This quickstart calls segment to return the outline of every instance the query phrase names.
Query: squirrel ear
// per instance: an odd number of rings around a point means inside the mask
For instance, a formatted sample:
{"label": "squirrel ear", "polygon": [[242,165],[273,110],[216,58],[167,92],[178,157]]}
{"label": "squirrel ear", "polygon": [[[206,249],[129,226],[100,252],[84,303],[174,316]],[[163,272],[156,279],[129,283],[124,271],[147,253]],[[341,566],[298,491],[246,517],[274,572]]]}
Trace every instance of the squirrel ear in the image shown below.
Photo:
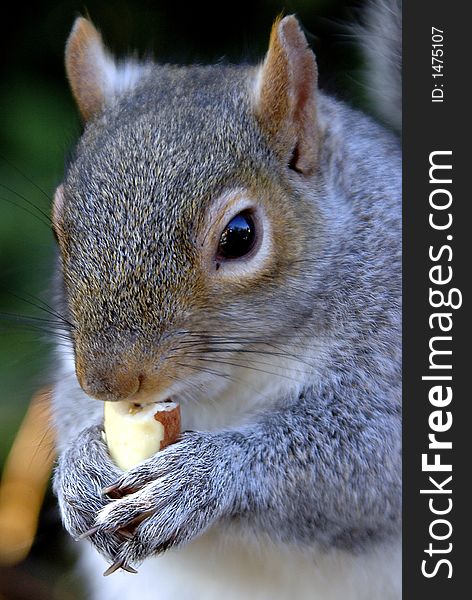
{"label": "squirrel ear", "polygon": [[269,137],[277,153],[293,169],[307,175],[313,171],[316,165],[318,141],[316,114],[317,69],[315,57],[308,44],[295,16],[290,16],[276,20],[272,28],[268,52],[263,63],[258,72],[255,87],[255,110],[263,129]]}
{"label": "squirrel ear", "polygon": [[120,65],[117,65],[112,55],[108,53],[103,43],[101,35],[90,21],[82,17],[78,17],[74,24],[66,45],[65,56],[66,73],[74,96],[81,114],[86,122],[102,110],[104,106],[120,93],[134,86],[144,71],[144,66],[132,61],[127,61]]}

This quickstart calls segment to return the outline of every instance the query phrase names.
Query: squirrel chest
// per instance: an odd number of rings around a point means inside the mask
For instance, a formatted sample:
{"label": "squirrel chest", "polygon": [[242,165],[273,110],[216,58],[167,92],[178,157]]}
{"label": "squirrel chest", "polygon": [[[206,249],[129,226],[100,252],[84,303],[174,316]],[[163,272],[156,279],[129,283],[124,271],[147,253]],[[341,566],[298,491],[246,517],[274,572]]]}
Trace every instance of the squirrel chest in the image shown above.
{"label": "squirrel chest", "polygon": [[102,573],[108,563],[98,558],[94,550],[84,544],[81,564],[96,598],[103,600],[162,600],[241,600],[245,598],[256,600],[363,600],[394,600],[401,596],[401,582],[394,574],[401,564],[401,548],[400,541],[376,548],[372,553],[355,555],[334,550],[328,554],[316,553],[259,544],[254,540],[236,540],[217,527],[180,550],[172,551],[161,557],[148,559],[142,566],[138,574],[115,573],[113,577],[103,578]]}

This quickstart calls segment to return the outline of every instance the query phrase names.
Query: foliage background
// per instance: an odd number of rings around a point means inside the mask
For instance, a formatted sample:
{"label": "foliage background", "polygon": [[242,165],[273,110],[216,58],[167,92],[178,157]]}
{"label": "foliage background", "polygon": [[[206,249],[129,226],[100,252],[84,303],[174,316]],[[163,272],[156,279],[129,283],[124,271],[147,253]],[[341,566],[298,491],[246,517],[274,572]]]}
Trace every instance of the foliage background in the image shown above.
{"label": "foliage background", "polygon": [[[209,62],[225,58],[233,62],[255,62],[262,58],[266,49],[272,20],[280,13],[296,13],[317,56],[321,86],[353,104],[368,109],[362,78],[360,55],[347,25],[358,18],[362,1],[328,0],[240,0],[236,3],[182,2],[175,0],[117,0],[113,3],[102,0],[79,1],[68,0],[63,2],[18,3],[3,14],[5,34],[0,37],[0,458],[2,465],[34,390],[49,380],[51,371],[50,338],[47,333],[6,314],[50,318],[38,305],[41,300],[50,303],[50,282],[55,253],[55,244],[47,222],[52,194],[62,175],[64,158],[80,134],[81,126],[67,86],[63,66],[63,48],[75,16],[87,13],[103,34],[106,42],[118,56],[136,48],[141,56],[149,52],[163,62]],[[77,600],[81,598],[80,584],[72,573],[73,555],[61,532],[53,498],[49,492],[42,514],[36,542],[28,559],[15,567],[0,567],[0,600]],[[48,327],[38,321],[36,327]]]}

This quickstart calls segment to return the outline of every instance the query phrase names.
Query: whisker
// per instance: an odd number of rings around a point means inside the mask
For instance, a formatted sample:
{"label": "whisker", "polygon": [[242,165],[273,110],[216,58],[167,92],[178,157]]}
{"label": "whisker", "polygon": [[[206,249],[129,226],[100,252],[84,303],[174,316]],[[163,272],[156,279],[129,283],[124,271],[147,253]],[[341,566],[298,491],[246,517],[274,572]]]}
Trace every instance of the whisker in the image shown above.
{"label": "whisker", "polygon": [[[181,367],[190,369],[199,373],[204,373],[218,377],[230,382],[233,383],[241,384],[253,392],[258,396],[264,399],[268,397],[263,393],[252,386],[246,381],[229,374],[223,373],[220,371],[201,366],[191,365],[179,361],[176,364]],[[205,393],[208,389],[202,384],[198,386],[201,392],[203,392],[206,397],[207,402],[212,400]],[[218,403],[216,397],[211,403],[216,406]],[[196,385],[194,381],[192,385]]]}
{"label": "whisker", "polygon": [[[197,358],[196,360],[205,362],[209,362],[215,364],[219,364],[231,366],[238,368],[244,368],[258,372],[279,377],[286,379],[290,381],[294,381],[294,378],[288,376],[281,373],[274,373],[274,372],[247,365],[236,364],[230,361],[214,360],[210,358]],[[303,383],[302,381],[298,383]]]}
{"label": "whisker", "polygon": [[[277,338],[285,338],[293,342],[294,334],[301,332],[306,336],[306,328],[300,327],[293,327],[291,332],[276,332],[271,337],[259,335],[259,336],[254,335],[250,336],[244,335],[240,335],[238,331],[226,330],[226,335],[215,335],[202,331],[186,331],[178,332],[182,335],[187,335],[190,337],[194,337],[201,338],[201,342],[208,341],[216,343],[262,343],[267,345],[271,344],[275,347],[278,346],[274,343]],[[184,340],[182,343],[192,344],[194,340]],[[303,345],[308,348],[310,344],[303,341]]]}
{"label": "whisker", "polygon": [[36,210],[42,215],[46,218],[47,222],[51,225],[50,215],[44,211],[36,205],[25,196],[17,191],[9,187],[4,184],[0,183],[0,187],[6,190],[15,195],[19,198],[23,200],[29,205]]}
{"label": "whisker", "polygon": [[48,203],[50,202],[50,196],[33,180],[29,177],[23,172],[14,164],[10,161],[2,154],[0,154],[0,158],[19,174],[27,181],[32,185],[47,199]]}
{"label": "whisker", "polygon": [[[56,327],[59,329],[63,328],[64,323],[60,321],[37,316],[27,315],[21,315],[14,313],[0,312],[0,317],[13,320],[20,322],[42,323],[49,325],[47,326]],[[67,328],[62,330],[67,331]]]}
{"label": "whisker", "polygon": [[[247,381],[229,374],[223,373],[220,371],[203,367],[200,365],[191,365],[180,362],[179,366],[190,369],[199,373],[205,373],[219,377],[236,384],[241,385],[253,392],[256,396],[265,400],[270,399],[269,396],[256,388]],[[203,384],[198,387],[204,392],[206,402],[210,401],[215,406],[219,405],[217,398],[213,399],[213,400],[206,395],[207,389]],[[195,385],[194,381],[192,385]]]}
{"label": "whisker", "polygon": [[[203,341],[192,342],[188,344],[181,343],[181,347],[185,347],[187,354],[198,353],[199,346],[205,351],[210,353],[230,353],[263,354],[270,356],[277,356],[301,363],[311,368],[314,366],[311,362],[307,362],[302,356],[286,351],[281,350],[280,348],[272,344],[265,342],[251,340],[247,340],[243,343],[261,344],[276,348],[276,352],[264,350],[241,348],[214,348]],[[212,341],[212,344],[219,344],[227,346],[232,344],[237,345],[242,342],[239,340],[223,340],[221,341]],[[195,349],[192,351],[187,351],[189,347]]]}
{"label": "whisker", "polygon": [[[291,356],[281,352],[272,352],[255,350],[239,349],[231,349],[219,348],[215,349],[210,347],[211,348],[206,348],[202,351],[195,350],[191,351],[186,351],[186,355],[217,354],[227,354],[231,355],[238,354],[255,354],[271,356],[275,356],[290,360],[298,363],[303,362],[306,366],[313,367],[312,364],[301,361],[299,357],[295,356]],[[262,361],[256,361],[260,364],[270,366],[274,363],[270,363]],[[294,369],[301,373],[306,374],[309,372],[301,369]]]}
{"label": "whisker", "polygon": [[70,347],[70,340],[69,336],[57,332],[37,325],[25,323],[0,323],[1,326],[0,333],[8,334],[26,333],[30,334],[35,333],[39,333],[45,336],[47,335],[47,338],[41,338],[42,340],[52,344],[52,343],[56,343],[56,340],[65,342],[69,342]]}
{"label": "whisker", "polygon": [[180,362],[176,362],[177,365],[182,367],[185,368],[189,368],[194,370],[199,371],[218,376],[220,376],[225,379],[228,380],[232,381],[232,377],[227,374],[224,374],[218,371],[213,370],[208,368],[192,366],[192,365],[185,364]]}
{"label": "whisker", "polygon": [[[56,311],[48,304],[44,300],[25,291],[22,291],[22,295],[23,294],[29,295],[32,300],[25,298],[16,293],[9,290],[6,290],[9,294],[18,299],[33,306],[50,314],[56,317],[71,327],[75,328],[74,324],[69,321],[62,315]],[[42,306],[35,302],[39,302],[44,306]]]}
{"label": "whisker", "polygon": [[51,227],[51,223],[46,221],[37,214],[32,211],[19,203],[15,202],[15,201],[2,196],[0,199],[26,212],[38,220],[46,226],[50,231]]}

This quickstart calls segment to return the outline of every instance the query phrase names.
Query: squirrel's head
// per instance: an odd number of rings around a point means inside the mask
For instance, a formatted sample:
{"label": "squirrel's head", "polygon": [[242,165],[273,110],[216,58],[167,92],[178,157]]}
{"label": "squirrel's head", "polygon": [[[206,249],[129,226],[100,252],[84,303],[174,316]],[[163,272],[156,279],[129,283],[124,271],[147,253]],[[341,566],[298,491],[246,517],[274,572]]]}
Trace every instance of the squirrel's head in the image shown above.
{"label": "squirrel's head", "polygon": [[275,22],[266,59],[259,67],[217,66],[174,67],[128,61],[117,63],[105,49],[98,32],[88,20],[78,18],[66,46],[66,68],[71,87],[86,126],[53,204],[53,224],[59,244],[65,304],[72,326],[71,334],[79,383],[90,396],[107,400],[132,399],[136,401],[183,394],[211,395],[244,369],[262,370],[278,356],[285,357],[312,306],[309,291],[316,273],[316,249],[323,243],[321,214],[312,198],[322,196],[323,184],[317,170],[319,135],[316,113],[316,61],[295,18],[290,16]]}

